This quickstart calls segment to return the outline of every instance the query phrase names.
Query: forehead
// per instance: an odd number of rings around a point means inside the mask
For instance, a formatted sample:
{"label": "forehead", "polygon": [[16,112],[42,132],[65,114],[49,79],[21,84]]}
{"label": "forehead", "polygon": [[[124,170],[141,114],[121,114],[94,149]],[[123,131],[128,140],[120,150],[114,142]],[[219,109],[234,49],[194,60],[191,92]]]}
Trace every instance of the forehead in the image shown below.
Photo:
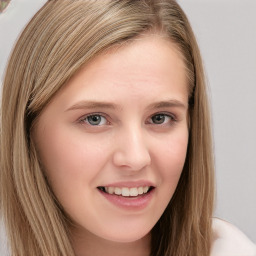
{"label": "forehead", "polygon": [[186,77],[186,69],[183,56],[176,45],[167,38],[163,36],[155,34],[150,35],[145,35],[127,42],[121,45],[115,46],[94,58],[77,72],[73,78],[82,77],[82,73],[86,74],[88,78],[92,76],[95,78],[100,75],[104,75],[106,77],[112,76],[112,80],[118,80],[120,84],[124,79],[122,79],[124,74],[126,79],[130,77],[131,81],[134,75],[135,77],[143,79],[153,79],[165,72],[169,74],[169,78],[178,79],[184,83],[188,84]]}
{"label": "forehead", "polygon": [[134,100],[142,98],[149,101],[143,101],[149,104],[157,98],[161,96],[163,101],[165,97],[170,98],[170,93],[174,95],[177,100],[187,103],[188,93],[188,82],[184,62],[182,57],[175,44],[163,37],[154,35],[148,35],[136,39],[124,45],[114,48],[97,56],[79,70],[68,82],[62,89],[60,93],[55,96],[62,95],[66,97],[66,102],[74,103],[83,100],[114,101],[118,104],[125,103],[124,99]]}

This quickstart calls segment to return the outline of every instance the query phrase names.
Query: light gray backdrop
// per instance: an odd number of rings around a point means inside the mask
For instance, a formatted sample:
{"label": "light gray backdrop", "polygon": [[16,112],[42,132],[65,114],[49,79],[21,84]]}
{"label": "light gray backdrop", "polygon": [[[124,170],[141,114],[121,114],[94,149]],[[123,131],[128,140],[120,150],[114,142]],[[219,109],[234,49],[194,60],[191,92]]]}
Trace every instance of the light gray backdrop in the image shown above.
{"label": "light gray backdrop", "polygon": [[256,243],[256,0],[180,0],[179,2],[189,17],[200,47],[206,70],[212,106],[215,150],[217,185],[217,205],[215,215],[225,219],[235,224]]}
{"label": "light gray backdrop", "polygon": [[[256,242],[256,136],[256,18],[256,0],[180,0],[179,2],[189,17],[200,47],[204,62],[209,86],[209,93],[212,106],[216,165],[217,187],[217,205],[215,215],[231,222],[240,228],[252,240]],[[0,77],[2,82],[4,68],[12,45],[25,24],[46,0],[13,0],[6,12],[0,15]]]}

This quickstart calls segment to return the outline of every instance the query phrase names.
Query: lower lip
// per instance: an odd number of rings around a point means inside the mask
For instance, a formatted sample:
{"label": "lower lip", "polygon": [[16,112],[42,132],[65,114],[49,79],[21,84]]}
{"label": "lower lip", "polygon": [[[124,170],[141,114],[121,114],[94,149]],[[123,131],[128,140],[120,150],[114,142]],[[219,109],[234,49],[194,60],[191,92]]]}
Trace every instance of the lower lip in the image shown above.
{"label": "lower lip", "polygon": [[100,193],[110,202],[116,206],[118,206],[118,207],[130,210],[142,210],[147,207],[153,196],[154,190],[156,189],[152,189],[151,191],[146,194],[135,197],[125,197],[113,194],[109,194],[99,190]]}

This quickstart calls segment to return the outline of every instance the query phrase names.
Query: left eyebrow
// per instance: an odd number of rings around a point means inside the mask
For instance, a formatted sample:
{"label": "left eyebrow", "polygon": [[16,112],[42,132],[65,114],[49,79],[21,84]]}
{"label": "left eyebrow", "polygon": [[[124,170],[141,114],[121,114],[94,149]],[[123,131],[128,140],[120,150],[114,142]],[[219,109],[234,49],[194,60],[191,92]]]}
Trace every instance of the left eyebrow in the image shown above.
{"label": "left eyebrow", "polygon": [[171,99],[173,100],[162,101],[151,104],[150,104],[148,108],[151,109],[156,109],[168,107],[174,107],[178,108],[187,109],[188,107],[188,105],[181,102],[182,101]]}

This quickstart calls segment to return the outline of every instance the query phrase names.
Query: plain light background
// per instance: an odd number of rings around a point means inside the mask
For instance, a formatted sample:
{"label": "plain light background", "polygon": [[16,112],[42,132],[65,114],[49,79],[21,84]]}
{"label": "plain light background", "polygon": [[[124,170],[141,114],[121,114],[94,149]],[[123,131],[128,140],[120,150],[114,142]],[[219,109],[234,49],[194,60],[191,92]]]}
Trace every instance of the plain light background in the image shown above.
{"label": "plain light background", "polygon": [[179,2],[188,16],[197,38],[205,66],[208,82],[212,107],[216,170],[217,186],[217,205],[215,215],[231,222],[240,228],[256,244],[256,0],[180,0]]}
{"label": "plain light background", "polygon": [[[211,100],[214,137],[217,186],[217,200],[215,216],[222,218],[238,226],[255,244],[256,242],[256,142],[256,14],[256,0],[180,0],[179,2],[188,16],[198,41],[205,67],[209,88],[209,96]],[[46,0],[13,0],[5,12],[0,15],[0,82],[2,83],[4,70],[10,51],[17,37],[25,25]]]}

